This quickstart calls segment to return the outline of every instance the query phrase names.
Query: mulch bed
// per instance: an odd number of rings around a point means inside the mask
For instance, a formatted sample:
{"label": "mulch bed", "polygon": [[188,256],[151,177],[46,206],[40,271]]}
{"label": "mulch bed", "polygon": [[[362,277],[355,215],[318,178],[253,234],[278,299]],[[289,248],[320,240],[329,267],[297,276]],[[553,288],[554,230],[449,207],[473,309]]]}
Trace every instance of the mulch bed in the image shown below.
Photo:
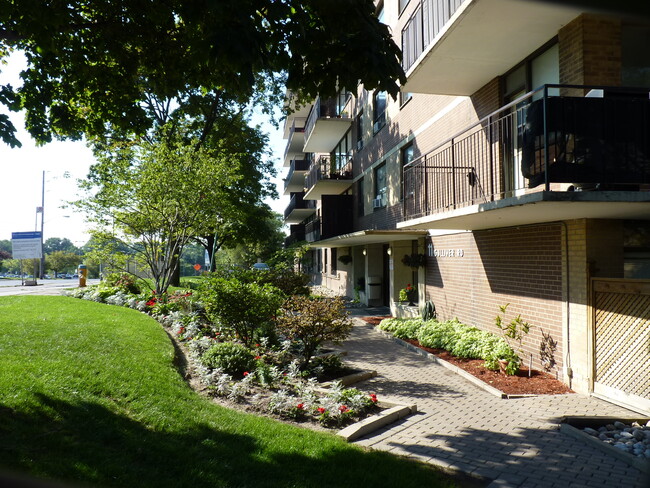
{"label": "mulch bed", "polygon": [[[487,370],[482,359],[473,359],[459,358],[442,349],[434,349],[421,346],[417,340],[405,340],[405,341],[442,359],[460,368],[476,377],[487,384],[509,395],[532,394],[564,394],[573,392],[569,387],[548,373],[536,370],[531,370],[529,378],[529,368],[521,368],[517,375],[506,375],[500,372]],[[363,317],[363,320],[372,325],[378,325],[385,317],[374,316],[370,317]]]}

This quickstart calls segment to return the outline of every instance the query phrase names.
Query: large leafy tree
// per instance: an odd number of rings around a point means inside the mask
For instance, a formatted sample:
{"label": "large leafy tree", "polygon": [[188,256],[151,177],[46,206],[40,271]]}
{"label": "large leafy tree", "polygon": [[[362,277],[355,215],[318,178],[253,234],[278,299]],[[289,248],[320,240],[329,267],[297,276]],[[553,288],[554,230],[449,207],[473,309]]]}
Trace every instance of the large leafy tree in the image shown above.
{"label": "large leafy tree", "polygon": [[96,241],[103,241],[104,247],[114,245],[128,246],[130,252],[125,254],[139,256],[151,273],[157,291],[164,293],[168,288],[183,248],[193,239],[232,219],[232,226],[237,226],[242,219],[237,208],[231,206],[239,200],[232,196],[241,193],[242,169],[251,163],[251,154],[222,151],[215,147],[198,145],[196,141],[180,139],[161,141],[118,142],[98,153],[99,160],[92,170],[88,181],[82,185],[90,192],[88,196],[76,204],[87,212],[98,228],[94,235]]}
{"label": "large leafy tree", "polygon": [[[41,143],[58,138],[105,135],[106,123],[127,133],[143,134],[153,126],[149,108],[158,102],[163,110],[168,100],[198,94],[225,92],[241,103],[248,103],[259,94],[281,96],[284,86],[301,99],[333,95],[341,86],[354,87],[360,80],[368,89],[379,88],[396,96],[399,90],[396,80],[403,79],[399,50],[386,26],[377,20],[373,0],[248,0],[137,2],[91,2],[79,0],[43,2],[39,0],[0,0],[0,59],[13,50],[23,50],[29,66],[21,75],[24,83],[21,87],[0,86],[0,104],[14,110],[25,109],[28,132]],[[15,136],[15,129],[7,117],[0,114],[0,138],[10,145],[20,145]]]}

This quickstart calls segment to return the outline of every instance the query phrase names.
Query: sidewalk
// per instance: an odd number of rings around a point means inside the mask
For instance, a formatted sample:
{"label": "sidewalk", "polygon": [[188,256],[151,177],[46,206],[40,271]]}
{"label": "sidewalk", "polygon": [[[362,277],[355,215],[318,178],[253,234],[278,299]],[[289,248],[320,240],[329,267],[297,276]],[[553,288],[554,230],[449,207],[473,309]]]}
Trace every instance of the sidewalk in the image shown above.
{"label": "sidewalk", "polygon": [[[344,346],[348,353],[346,362],[357,368],[376,370],[379,376],[356,385],[361,389],[375,393],[382,399],[417,404],[418,413],[358,440],[356,444],[407,456],[436,465],[487,478],[489,487],[634,487],[645,488],[650,486],[646,475],[622,462],[560,432],[557,425],[563,416],[609,416],[636,417],[637,413],[597,399],[576,394],[515,399],[499,399],[452,372],[397,344],[379,333],[359,318],[354,318],[355,328]],[[360,309],[352,314],[357,317],[362,314]]]}

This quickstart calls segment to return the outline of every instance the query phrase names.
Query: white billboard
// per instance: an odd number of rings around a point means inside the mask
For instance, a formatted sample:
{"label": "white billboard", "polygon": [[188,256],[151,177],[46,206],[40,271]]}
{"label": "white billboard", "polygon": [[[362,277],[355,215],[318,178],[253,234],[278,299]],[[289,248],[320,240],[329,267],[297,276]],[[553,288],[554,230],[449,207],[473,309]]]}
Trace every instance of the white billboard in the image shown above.
{"label": "white billboard", "polygon": [[42,258],[42,237],[41,232],[37,231],[32,232],[16,232],[12,233],[12,255],[13,259],[25,259]]}

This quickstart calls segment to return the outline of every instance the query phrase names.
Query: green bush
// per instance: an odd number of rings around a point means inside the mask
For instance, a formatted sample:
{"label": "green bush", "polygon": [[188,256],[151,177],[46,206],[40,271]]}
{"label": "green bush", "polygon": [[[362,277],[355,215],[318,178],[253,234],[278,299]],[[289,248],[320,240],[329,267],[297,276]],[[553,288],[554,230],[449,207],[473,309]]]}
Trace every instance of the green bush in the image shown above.
{"label": "green bush", "polygon": [[243,345],[230,342],[223,342],[210,347],[201,358],[201,362],[206,366],[213,369],[221,368],[224,372],[233,376],[241,377],[244,372],[251,371],[255,366],[255,359],[251,352]]}
{"label": "green bush", "polygon": [[278,317],[278,328],[285,335],[300,344],[303,358],[301,369],[305,368],[320,345],[325,341],[338,342],[344,340],[349,334],[353,327],[344,308],[344,302],[341,298],[323,300],[302,296],[295,296],[285,302]]}
{"label": "green bush", "polygon": [[447,322],[427,321],[418,332],[416,338],[420,343],[423,346],[431,348],[444,348],[446,334],[448,334],[449,329],[449,325]]}
{"label": "green bush", "polygon": [[215,275],[206,278],[201,289],[201,299],[204,304],[207,317],[215,324],[219,324],[223,327],[231,329],[246,346],[250,346],[263,335],[263,331],[271,329],[270,324],[274,319],[283,301],[283,295],[281,291],[268,284],[263,285],[243,282],[235,278],[222,278]]}
{"label": "green bush", "polygon": [[104,277],[100,285],[103,288],[115,288],[124,292],[137,295],[142,292],[137,282],[137,278],[134,276],[127,273],[110,273]]}

